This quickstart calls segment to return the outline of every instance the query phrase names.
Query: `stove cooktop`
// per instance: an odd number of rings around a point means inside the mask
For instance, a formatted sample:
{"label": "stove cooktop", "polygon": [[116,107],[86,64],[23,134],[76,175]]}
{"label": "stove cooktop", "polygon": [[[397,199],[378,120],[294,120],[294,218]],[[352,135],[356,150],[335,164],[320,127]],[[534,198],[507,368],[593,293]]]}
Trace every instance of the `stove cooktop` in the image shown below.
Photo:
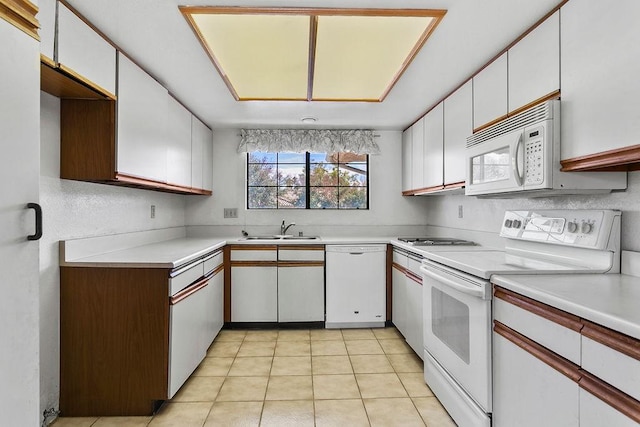
{"label": "stove cooktop", "polygon": [[460,239],[451,238],[435,237],[399,237],[398,240],[415,246],[434,246],[449,245],[447,246],[455,245],[468,246],[475,245],[475,243],[471,241]]}

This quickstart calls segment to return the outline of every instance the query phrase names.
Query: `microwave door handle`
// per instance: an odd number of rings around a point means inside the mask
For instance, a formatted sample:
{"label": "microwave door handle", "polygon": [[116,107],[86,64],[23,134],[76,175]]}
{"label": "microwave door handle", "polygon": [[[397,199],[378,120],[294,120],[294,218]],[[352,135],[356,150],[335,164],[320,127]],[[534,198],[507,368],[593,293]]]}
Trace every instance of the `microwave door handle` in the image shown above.
{"label": "microwave door handle", "polygon": [[523,135],[524,134],[520,133],[517,141],[515,150],[513,153],[511,160],[512,164],[512,168],[513,174],[517,184],[520,188],[523,184],[523,177],[520,172],[518,161],[519,153],[522,146],[523,139]]}
{"label": "microwave door handle", "polygon": [[458,291],[472,296],[485,299],[485,292],[483,288],[478,286],[468,285],[463,284],[439,274],[435,273],[428,269],[423,266],[420,269],[422,274],[429,277]]}

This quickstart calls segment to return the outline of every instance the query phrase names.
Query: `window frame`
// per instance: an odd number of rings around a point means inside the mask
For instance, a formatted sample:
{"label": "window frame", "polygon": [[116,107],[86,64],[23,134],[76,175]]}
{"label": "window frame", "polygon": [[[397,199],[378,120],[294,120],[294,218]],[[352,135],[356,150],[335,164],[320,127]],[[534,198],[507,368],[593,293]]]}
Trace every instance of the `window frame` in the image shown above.
{"label": "window frame", "polygon": [[[249,164],[256,164],[250,162],[250,157],[253,152],[247,152],[245,165],[246,169],[245,180],[245,197],[247,210],[315,210],[319,211],[323,210],[344,211],[362,211],[370,209],[370,170],[369,155],[364,153],[365,159],[363,162],[352,162],[366,165],[366,186],[350,187],[337,185],[333,186],[312,186],[310,182],[311,178],[311,154],[330,154],[328,153],[312,153],[308,151],[304,152],[305,159],[304,167],[306,171],[305,176],[305,186],[306,198],[304,207],[280,207],[276,205],[275,207],[249,207],[249,191],[251,187],[276,188],[276,192],[280,187],[279,183],[273,186],[251,186],[249,173],[250,169]],[[337,207],[328,207],[317,208],[311,207],[310,189],[315,188],[332,188],[330,187],[338,188],[338,203]],[[366,192],[366,207],[360,207],[350,208],[340,207],[339,200],[340,188],[364,188]],[[337,163],[327,163],[334,164],[338,166],[349,164],[338,161]],[[271,163],[278,167],[280,162],[276,160],[276,163]],[[282,152],[275,152],[276,157]],[[282,163],[284,165],[288,163]]]}

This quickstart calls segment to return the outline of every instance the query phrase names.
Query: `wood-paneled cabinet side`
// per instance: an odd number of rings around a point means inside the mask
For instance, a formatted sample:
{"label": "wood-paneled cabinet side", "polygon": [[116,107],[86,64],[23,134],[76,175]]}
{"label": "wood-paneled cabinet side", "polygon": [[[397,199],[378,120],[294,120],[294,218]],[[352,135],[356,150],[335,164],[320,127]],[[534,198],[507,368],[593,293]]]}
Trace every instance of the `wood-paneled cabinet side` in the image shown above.
{"label": "wood-paneled cabinet side", "polygon": [[637,18],[640,14],[640,2],[629,0],[616,1],[615,5],[595,0],[568,1],[561,9],[561,63],[562,103],[561,159],[568,159],[639,144],[640,124],[640,62],[636,53],[640,42],[640,28],[637,24]]}
{"label": "wood-paneled cabinet side", "polygon": [[472,82],[470,80],[444,100],[444,184],[450,184],[464,182],[466,178],[466,165],[465,160],[466,138],[472,134],[473,130],[473,103]]}

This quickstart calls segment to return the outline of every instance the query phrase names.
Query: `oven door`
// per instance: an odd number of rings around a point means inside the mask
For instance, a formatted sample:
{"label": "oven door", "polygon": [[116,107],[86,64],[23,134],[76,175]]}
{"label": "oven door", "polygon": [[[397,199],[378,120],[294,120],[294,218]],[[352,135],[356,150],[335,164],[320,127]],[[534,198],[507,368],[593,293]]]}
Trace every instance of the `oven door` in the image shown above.
{"label": "oven door", "polygon": [[428,260],[423,260],[421,271],[423,276],[424,348],[487,414],[491,412],[491,306],[490,283],[486,281]]}

